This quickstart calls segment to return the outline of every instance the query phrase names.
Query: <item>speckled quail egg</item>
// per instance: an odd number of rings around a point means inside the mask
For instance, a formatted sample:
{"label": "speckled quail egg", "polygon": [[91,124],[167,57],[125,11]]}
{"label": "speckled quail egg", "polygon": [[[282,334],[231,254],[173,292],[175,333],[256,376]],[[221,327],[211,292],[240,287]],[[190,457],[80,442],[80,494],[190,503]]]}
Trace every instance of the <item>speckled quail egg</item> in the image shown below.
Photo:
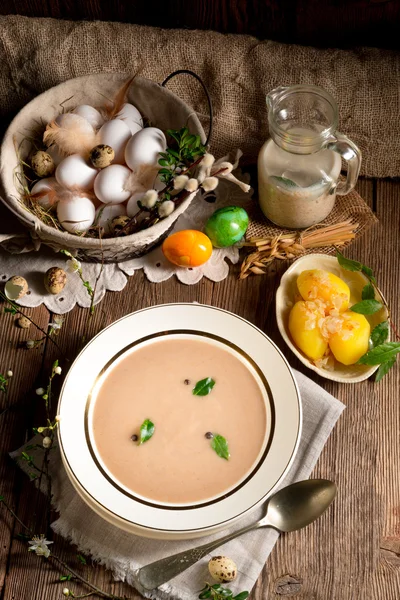
{"label": "speckled quail egg", "polygon": [[139,131],[143,128],[143,120],[141,115],[137,108],[133,105],[129,103],[125,103],[121,109],[118,113],[115,118],[123,121],[127,124],[131,131],[132,135]]}
{"label": "speckled quail egg", "polygon": [[56,203],[58,199],[55,190],[57,183],[56,179],[53,177],[42,179],[35,183],[31,190],[31,194],[36,200],[39,205],[46,210],[51,209]]}
{"label": "speckled quail egg", "polygon": [[51,155],[47,152],[40,150],[34,153],[31,157],[31,166],[34,172],[40,177],[46,177],[51,176],[55,169],[54,161]]}
{"label": "speckled quail egg", "polygon": [[102,202],[108,204],[118,204],[127,200],[130,196],[131,192],[125,189],[129,177],[131,173],[127,167],[117,164],[113,164],[108,167],[100,171],[97,176],[94,183],[94,189],[96,197]]}
{"label": "speckled quail egg", "polygon": [[112,147],[104,144],[101,144],[94,147],[91,151],[89,157],[92,164],[95,168],[101,169],[105,168],[110,165],[113,161],[115,157],[115,153]]}
{"label": "speckled quail egg", "polygon": [[215,556],[209,561],[208,566],[209,571],[212,578],[217,581],[221,583],[227,583],[235,579],[237,574],[237,567],[234,561],[228,557],[224,556]]}
{"label": "speckled quail egg", "polygon": [[[131,219],[129,216],[117,216],[112,220],[111,227],[113,234],[116,235],[120,234],[122,230],[129,223]],[[128,236],[128,233],[123,234]]]}
{"label": "speckled quail egg", "polygon": [[95,223],[103,228],[105,234],[110,234],[113,232],[112,225],[113,220],[117,217],[126,215],[126,208],[124,204],[102,204],[96,211]]}
{"label": "speckled quail egg", "polygon": [[8,299],[14,301],[19,299],[23,297],[28,291],[28,284],[25,278],[21,277],[23,276],[14,275],[7,281],[4,288],[4,292]]}
{"label": "speckled quail egg", "polygon": [[47,291],[52,294],[55,295],[59,294],[64,288],[67,280],[67,276],[65,272],[62,268],[58,267],[52,267],[48,269],[44,276],[44,284]]}
{"label": "speckled quail egg", "polygon": [[97,170],[87,164],[80,154],[74,154],[65,158],[58,166],[55,173],[56,181],[62,186],[71,189],[89,190],[93,189],[94,182],[97,174]]}
{"label": "speckled quail egg", "polygon": [[123,120],[115,119],[105,123],[99,131],[99,143],[105,145],[111,146],[114,150],[115,153],[114,164],[125,164],[125,157],[124,159],[125,148],[132,135],[129,127]]}
{"label": "speckled quail egg", "polygon": [[30,327],[31,323],[28,318],[23,315],[21,315],[17,320],[17,324],[20,328],[24,329],[28,329]]}
{"label": "speckled quail egg", "polygon": [[95,108],[89,105],[80,105],[75,108],[72,112],[86,119],[92,126],[96,130],[100,128],[104,123],[104,119],[100,112]]}
{"label": "speckled quail egg", "polygon": [[133,170],[143,165],[150,165],[157,166],[159,158],[159,153],[165,151],[166,147],[166,139],[164,134],[159,128],[149,127],[141,130],[131,137],[126,146],[125,151],[125,161],[129,168]]}
{"label": "speckled quail egg", "polygon": [[88,230],[94,222],[95,214],[95,207],[93,203],[89,198],[76,194],[68,198],[60,200],[57,205],[57,216],[60,223],[65,230],[72,233],[78,233]]}

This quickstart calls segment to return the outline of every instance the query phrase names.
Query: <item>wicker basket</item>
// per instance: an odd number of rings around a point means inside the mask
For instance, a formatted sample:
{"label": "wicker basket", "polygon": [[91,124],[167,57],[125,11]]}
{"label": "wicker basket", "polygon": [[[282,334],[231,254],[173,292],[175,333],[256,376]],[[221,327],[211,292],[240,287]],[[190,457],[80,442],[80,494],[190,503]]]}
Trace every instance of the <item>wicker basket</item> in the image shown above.
{"label": "wicker basket", "polygon": [[[68,109],[80,104],[99,105],[104,104],[104,97],[111,98],[130,76],[123,74],[101,73],[69,80],[56,86],[41,94],[25,106],[12,121],[5,135],[1,149],[0,172],[2,188],[1,199],[6,205],[30,231],[31,236],[56,250],[67,249],[82,260],[97,262],[103,258],[104,262],[118,262],[141,256],[158,244],[166,237],[177,219],[188,207],[195,194],[191,194],[170,216],[146,230],[123,237],[111,238],[102,240],[74,235],[48,226],[26,209],[21,201],[14,170],[20,168],[15,146],[25,140],[20,150],[22,159],[26,159],[32,148],[27,140],[40,122],[53,120],[62,110],[61,104]],[[163,86],[144,78],[136,77],[129,88],[127,97],[152,124],[163,130],[176,129],[187,126],[192,133],[201,135],[202,143],[206,143],[206,137],[196,113],[184,102]]]}

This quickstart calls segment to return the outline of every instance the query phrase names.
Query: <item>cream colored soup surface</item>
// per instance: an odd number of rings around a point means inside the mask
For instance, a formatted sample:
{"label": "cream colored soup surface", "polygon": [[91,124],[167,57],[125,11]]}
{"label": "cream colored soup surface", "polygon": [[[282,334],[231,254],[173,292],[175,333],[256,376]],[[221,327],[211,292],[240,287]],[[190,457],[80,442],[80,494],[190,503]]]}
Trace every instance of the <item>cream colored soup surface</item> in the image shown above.
{"label": "cream colored soup surface", "polygon": [[[133,492],[152,500],[170,503],[193,503],[222,494],[241,480],[254,464],[263,446],[266,428],[266,412],[263,394],[253,374],[239,358],[224,348],[201,340],[172,338],[154,342],[134,351],[116,365],[105,378],[96,396],[92,420],[93,436],[100,458],[113,477]],[[230,460],[223,459],[212,449],[210,440],[204,436],[208,431],[225,437],[229,444]],[[132,435],[139,435],[140,427],[145,419],[149,419],[155,424],[155,431],[151,439],[141,445],[131,439]],[[196,383],[207,377],[213,378],[216,383],[210,394],[202,397],[193,395],[192,390]]]}

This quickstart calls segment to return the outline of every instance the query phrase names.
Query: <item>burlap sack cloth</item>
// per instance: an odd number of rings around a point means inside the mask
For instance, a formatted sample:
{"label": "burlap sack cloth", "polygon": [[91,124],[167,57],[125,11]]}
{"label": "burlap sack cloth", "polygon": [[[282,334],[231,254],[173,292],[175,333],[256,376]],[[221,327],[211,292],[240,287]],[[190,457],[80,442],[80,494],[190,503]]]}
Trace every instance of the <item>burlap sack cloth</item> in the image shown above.
{"label": "burlap sack cloth", "polygon": [[[353,51],[293,46],[267,41],[262,42],[250,36],[224,35],[212,32],[161,29],[125,24],[101,22],[73,22],[10,16],[0,18],[0,115],[4,123],[34,96],[52,86],[73,77],[102,71],[138,73],[159,83],[175,69],[192,69],[202,77],[210,91],[215,107],[215,126],[211,149],[218,156],[232,149],[241,148],[247,161],[253,162],[262,144],[268,136],[265,94],[276,86],[300,83],[319,85],[329,91],[338,101],[340,120],[339,129],[361,147],[363,155],[362,174],[373,177],[400,176],[400,138],[398,132],[400,105],[399,83],[400,52],[361,47]],[[203,117],[207,130],[207,107],[201,87],[182,75],[167,85]]]}

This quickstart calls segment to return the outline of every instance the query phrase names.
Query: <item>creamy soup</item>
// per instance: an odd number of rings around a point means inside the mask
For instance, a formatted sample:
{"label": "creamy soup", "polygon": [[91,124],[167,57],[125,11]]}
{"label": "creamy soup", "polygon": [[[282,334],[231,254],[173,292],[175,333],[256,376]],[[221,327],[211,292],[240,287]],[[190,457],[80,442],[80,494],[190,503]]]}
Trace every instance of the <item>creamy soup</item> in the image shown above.
{"label": "creamy soup", "polygon": [[[266,413],[264,395],[254,375],[236,355],[220,346],[200,340],[168,338],[142,347],[132,352],[115,365],[106,376],[93,401],[92,431],[98,454],[111,475],[134,493],[152,500],[170,503],[193,503],[222,494],[241,480],[255,464],[263,445],[266,429]],[[216,383],[207,396],[194,395],[193,390],[198,382],[210,377]],[[214,448],[216,435],[225,437],[230,454],[229,459],[221,457]],[[154,423],[154,434],[140,446],[141,427],[146,419]]]}

